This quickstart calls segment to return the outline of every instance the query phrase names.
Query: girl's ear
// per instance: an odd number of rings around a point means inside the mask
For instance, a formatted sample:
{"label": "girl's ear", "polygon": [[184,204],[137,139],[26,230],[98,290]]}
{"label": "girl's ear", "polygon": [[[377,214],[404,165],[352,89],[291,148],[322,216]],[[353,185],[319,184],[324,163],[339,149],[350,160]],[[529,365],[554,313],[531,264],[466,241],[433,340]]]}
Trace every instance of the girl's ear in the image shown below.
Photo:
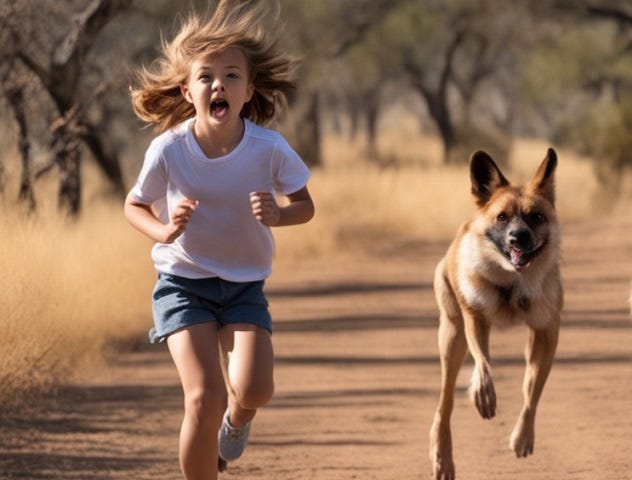
{"label": "girl's ear", "polygon": [[180,85],[180,90],[183,97],[188,103],[193,103],[188,87],[185,82],[184,83]]}
{"label": "girl's ear", "polygon": [[255,90],[255,88],[254,84],[250,83],[249,83],[247,91],[247,95],[246,102],[248,102],[251,100]]}

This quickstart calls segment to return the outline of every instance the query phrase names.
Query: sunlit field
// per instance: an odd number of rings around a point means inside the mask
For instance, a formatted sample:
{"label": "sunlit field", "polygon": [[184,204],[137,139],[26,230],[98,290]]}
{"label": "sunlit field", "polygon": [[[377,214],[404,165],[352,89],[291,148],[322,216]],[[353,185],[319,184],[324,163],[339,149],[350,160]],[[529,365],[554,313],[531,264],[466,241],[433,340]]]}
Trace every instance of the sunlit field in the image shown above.
{"label": "sunlit field", "polygon": [[[75,222],[61,219],[55,211],[54,191],[46,198],[39,198],[39,213],[29,217],[14,205],[12,192],[6,192],[2,210],[3,275],[0,279],[0,311],[3,333],[0,337],[0,399],[5,407],[23,403],[29,392],[46,390],[63,381],[94,372],[96,367],[122,344],[145,334],[151,323],[150,294],[155,275],[149,258],[150,242],[130,227],[122,217],[121,200],[107,199],[100,194],[98,176],[88,168],[88,181],[96,185],[86,189],[82,218]],[[448,239],[472,211],[467,166],[444,168],[440,165],[441,146],[437,140],[402,130],[399,137],[394,134],[384,137],[378,147],[383,157],[392,159],[386,167],[367,163],[362,142],[353,143],[340,136],[329,135],[324,144],[324,168],[315,169],[310,185],[317,209],[316,217],[307,225],[276,230],[278,262],[289,262],[307,255],[323,256],[363,251],[370,253],[373,246],[404,242],[422,245],[424,241],[442,241]],[[558,203],[562,221],[570,222],[592,214],[599,192],[589,162],[570,152],[559,150]],[[530,178],[548,146],[544,141],[516,141],[511,158],[510,179],[523,180]]]}
{"label": "sunlit field", "polygon": [[93,207],[77,224],[52,220],[19,220],[9,215],[2,219],[4,242],[3,264],[4,272],[0,280],[3,334],[0,338],[0,398],[22,403],[27,398],[13,393],[48,389],[60,380],[68,380],[68,375],[91,372],[101,361],[108,348],[139,333],[147,318],[149,303],[149,282],[151,271],[146,258],[148,243],[139,241],[123,222],[118,210],[101,205]]}
{"label": "sunlit field", "polygon": [[[394,134],[388,136],[377,146],[382,156],[400,160],[384,167],[367,161],[362,142],[351,143],[343,138],[331,135],[326,139],[324,147],[324,168],[315,170],[309,186],[317,208],[314,220],[305,226],[277,230],[276,235],[280,261],[305,254],[325,255],[346,250],[355,250],[386,243],[395,244],[400,241],[438,241],[450,238],[461,223],[473,213],[467,159],[460,165],[446,167],[441,165],[441,146],[439,140],[430,136],[414,135],[404,129],[399,138]],[[591,161],[571,151],[555,148],[558,154],[557,187],[557,207],[561,221],[565,223],[580,220],[591,214],[623,214],[630,201],[631,183],[628,177],[619,200],[613,200],[610,189],[600,188],[595,178]],[[508,168],[504,172],[510,181],[525,182],[531,179],[550,145],[544,141],[523,139],[514,141]]]}

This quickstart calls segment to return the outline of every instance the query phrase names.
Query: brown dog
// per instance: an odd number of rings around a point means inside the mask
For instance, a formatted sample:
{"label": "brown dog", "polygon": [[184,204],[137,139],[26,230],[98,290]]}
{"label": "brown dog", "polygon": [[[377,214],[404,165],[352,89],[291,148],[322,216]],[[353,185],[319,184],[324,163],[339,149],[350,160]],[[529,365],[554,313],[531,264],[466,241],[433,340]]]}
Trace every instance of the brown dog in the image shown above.
{"label": "brown dog", "polygon": [[492,325],[505,326],[523,323],[529,327],[530,335],[526,348],[526,369],[523,387],[524,405],[510,438],[509,445],[518,457],[525,457],[533,452],[536,407],[555,356],[563,297],[559,268],[560,231],[554,207],[555,198],[554,177],[558,157],[553,149],[549,149],[546,157],[530,182],[522,186],[510,184],[487,152],[478,151],[471,156],[470,169],[472,192],[477,209],[473,219],[463,225],[435,271],[434,288],[440,312],[439,345],[442,376],[439,402],[430,432],[430,458],[435,479],[451,480],[455,478],[450,423],[457,374],[469,349],[475,363],[470,390],[473,402],[482,417],[488,419],[495,416],[496,396],[491,374],[489,350],[489,336]]}

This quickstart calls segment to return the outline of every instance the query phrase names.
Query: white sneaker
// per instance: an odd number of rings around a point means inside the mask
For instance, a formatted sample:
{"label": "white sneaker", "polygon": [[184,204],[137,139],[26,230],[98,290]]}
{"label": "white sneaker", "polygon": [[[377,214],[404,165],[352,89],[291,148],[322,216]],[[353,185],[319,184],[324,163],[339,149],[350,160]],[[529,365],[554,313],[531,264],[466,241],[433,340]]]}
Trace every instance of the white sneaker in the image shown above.
{"label": "white sneaker", "polygon": [[220,458],[226,461],[231,461],[235,460],[241,456],[246,446],[250,430],[250,422],[240,428],[232,426],[229,420],[230,416],[228,408],[225,412],[222,423],[218,433],[218,448]]}

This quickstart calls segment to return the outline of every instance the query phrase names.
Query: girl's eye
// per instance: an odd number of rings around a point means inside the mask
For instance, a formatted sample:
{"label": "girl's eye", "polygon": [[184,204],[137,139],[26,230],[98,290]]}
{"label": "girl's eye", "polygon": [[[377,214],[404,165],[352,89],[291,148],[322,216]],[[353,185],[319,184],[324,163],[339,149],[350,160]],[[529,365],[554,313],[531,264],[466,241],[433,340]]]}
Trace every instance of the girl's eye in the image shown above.
{"label": "girl's eye", "polygon": [[498,222],[506,222],[508,217],[507,217],[506,213],[502,212],[499,214],[498,214],[496,218]]}

